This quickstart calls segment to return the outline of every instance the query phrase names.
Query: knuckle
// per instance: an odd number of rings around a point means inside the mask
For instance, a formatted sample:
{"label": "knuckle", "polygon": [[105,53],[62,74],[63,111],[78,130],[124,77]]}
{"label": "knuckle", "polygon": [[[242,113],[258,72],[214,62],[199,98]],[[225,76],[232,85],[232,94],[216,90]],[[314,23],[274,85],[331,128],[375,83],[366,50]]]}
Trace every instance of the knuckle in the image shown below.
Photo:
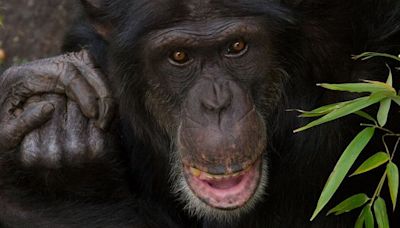
{"label": "knuckle", "polygon": [[4,72],[1,77],[2,78],[1,82],[7,81],[11,79],[14,79],[16,74],[17,75],[18,75],[21,68],[21,66],[14,66],[12,67],[11,67],[4,71]]}
{"label": "knuckle", "polygon": [[54,167],[52,166],[58,166],[61,160],[62,154],[62,149],[59,144],[51,143],[46,145],[45,144],[45,148],[42,152],[41,150],[41,155],[40,160],[44,163],[42,164]]}
{"label": "knuckle", "polygon": [[31,165],[36,161],[38,160],[38,157],[40,153],[40,151],[38,147],[38,138],[36,137],[26,137],[23,142],[20,148],[20,150],[21,162],[26,165]]}
{"label": "knuckle", "polygon": [[87,151],[87,147],[84,143],[75,141],[76,140],[72,140],[65,143],[65,151],[67,154],[68,155],[83,154]]}
{"label": "knuckle", "polygon": [[101,139],[97,140],[95,140],[95,141],[91,143],[91,151],[93,156],[97,156],[103,153],[104,149],[104,144],[105,144],[103,140]]}
{"label": "knuckle", "polygon": [[91,133],[88,141],[89,143],[90,150],[93,157],[97,157],[103,154],[105,150],[106,144],[105,135],[100,130],[96,129],[94,123],[91,129]]}

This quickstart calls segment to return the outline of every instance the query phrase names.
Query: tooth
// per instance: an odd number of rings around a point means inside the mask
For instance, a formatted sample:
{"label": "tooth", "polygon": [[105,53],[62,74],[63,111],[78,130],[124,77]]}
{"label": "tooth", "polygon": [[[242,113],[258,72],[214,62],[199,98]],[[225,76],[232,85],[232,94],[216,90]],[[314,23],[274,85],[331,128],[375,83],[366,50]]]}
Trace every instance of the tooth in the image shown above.
{"label": "tooth", "polygon": [[209,179],[215,179],[215,177],[210,174],[206,173],[206,177]]}
{"label": "tooth", "polygon": [[201,171],[195,168],[191,167],[190,168],[190,172],[191,172],[193,176],[198,177],[201,175]]}

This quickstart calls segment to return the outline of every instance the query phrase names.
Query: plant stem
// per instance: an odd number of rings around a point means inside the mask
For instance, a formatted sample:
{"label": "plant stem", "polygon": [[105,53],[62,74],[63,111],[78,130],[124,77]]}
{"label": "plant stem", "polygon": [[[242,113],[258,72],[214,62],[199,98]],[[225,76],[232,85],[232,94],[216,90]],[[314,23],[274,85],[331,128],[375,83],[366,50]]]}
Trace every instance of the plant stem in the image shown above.
{"label": "plant stem", "polygon": [[380,195],[383,185],[386,179],[387,174],[386,170],[381,178],[379,183],[374,193],[373,198],[372,196],[370,203],[372,207],[373,202],[375,201],[376,197]]}
{"label": "plant stem", "polygon": [[396,134],[388,129],[381,127],[377,125],[369,124],[361,123],[360,126],[371,127],[381,130],[388,133],[388,134],[392,135],[396,135]]}
{"label": "plant stem", "polygon": [[382,141],[384,145],[386,153],[387,153],[390,158],[391,155],[388,148],[387,144],[385,140],[385,137],[389,135],[386,134],[382,136]]}
{"label": "plant stem", "polygon": [[400,137],[399,136],[394,147],[393,152],[391,156],[391,160],[395,159],[394,158],[395,152],[396,154],[397,148],[398,146],[400,141]]}

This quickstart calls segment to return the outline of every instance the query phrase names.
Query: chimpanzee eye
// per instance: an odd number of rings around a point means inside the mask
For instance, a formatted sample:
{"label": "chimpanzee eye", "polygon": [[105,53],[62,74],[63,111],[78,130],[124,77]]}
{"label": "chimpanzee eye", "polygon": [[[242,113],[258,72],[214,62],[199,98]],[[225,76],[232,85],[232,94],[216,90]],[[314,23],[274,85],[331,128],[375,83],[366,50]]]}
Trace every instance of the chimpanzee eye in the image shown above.
{"label": "chimpanzee eye", "polygon": [[229,44],[226,54],[226,56],[230,57],[234,57],[242,55],[247,51],[248,46],[246,42],[241,39],[237,40],[235,40],[235,41]]}
{"label": "chimpanzee eye", "polygon": [[170,56],[169,57],[173,64],[183,65],[183,64],[187,63],[191,60],[188,54],[184,51],[179,50],[177,51],[172,52]]}

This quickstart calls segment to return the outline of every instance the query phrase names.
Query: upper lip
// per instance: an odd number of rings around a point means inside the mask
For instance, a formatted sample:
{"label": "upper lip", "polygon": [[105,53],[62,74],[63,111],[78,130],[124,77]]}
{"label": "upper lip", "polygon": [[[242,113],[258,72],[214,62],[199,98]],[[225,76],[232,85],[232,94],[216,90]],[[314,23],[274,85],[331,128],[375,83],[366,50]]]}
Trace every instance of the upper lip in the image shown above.
{"label": "upper lip", "polygon": [[199,171],[205,173],[211,177],[220,178],[235,175],[233,176],[237,176],[239,172],[240,173],[247,170],[253,166],[253,165],[263,156],[259,155],[254,157],[252,160],[248,160],[244,162],[239,163],[235,163],[231,165],[227,166],[223,166],[224,162],[220,162],[222,163],[218,165],[208,165],[210,166],[201,165],[192,161],[188,161],[185,159],[183,159],[183,165],[189,169],[193,169],[195,171]]}
{"label": "upper lip", "polygon": [[192,167],[188,167],[189,170],[192,175],[201,178],[199,179],[208,180],[206,179],[218,180],[228,178],[236,177],[244,174],[249,171],[254,164],[253,162],[253,164],[237,172],[226,174],[213,174],[199,170],[199,169]]}

